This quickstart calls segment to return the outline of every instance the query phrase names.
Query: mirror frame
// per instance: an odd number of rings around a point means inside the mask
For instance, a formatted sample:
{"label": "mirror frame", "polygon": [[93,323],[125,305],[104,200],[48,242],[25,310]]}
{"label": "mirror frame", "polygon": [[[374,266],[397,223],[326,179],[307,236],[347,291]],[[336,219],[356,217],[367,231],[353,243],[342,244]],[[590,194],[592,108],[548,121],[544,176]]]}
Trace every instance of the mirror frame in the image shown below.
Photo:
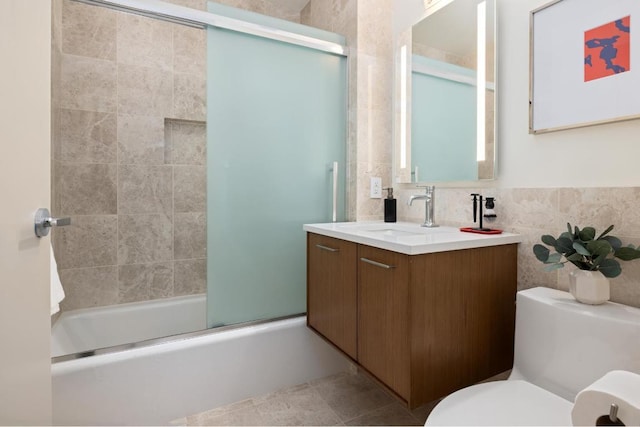
{"label": "mirror frame", "polygon": [[494,111],[493,130],[494,138],[493,161],[493,173],[491,178],[486,178],[469,181],[443,181],[413,180],[410,159],[412,113],[411,108],[412,76],[412,31],[414,26],[426,18],[457,0],[424,0],[425,8],[408,27],[401,30],[394,35],[394,74],[393,97],[394,101],[393,110],[393,158],[392,162],[393,178],[393,183],[403,185],[437,185],[441,187],[452,187],[481,186],[494,183],[498,176],[498,136],[497,132],[498,124],[498,63],[497,59],[499,41],[497,27],[497,6],[498,0],[493,0],[494,66]]}

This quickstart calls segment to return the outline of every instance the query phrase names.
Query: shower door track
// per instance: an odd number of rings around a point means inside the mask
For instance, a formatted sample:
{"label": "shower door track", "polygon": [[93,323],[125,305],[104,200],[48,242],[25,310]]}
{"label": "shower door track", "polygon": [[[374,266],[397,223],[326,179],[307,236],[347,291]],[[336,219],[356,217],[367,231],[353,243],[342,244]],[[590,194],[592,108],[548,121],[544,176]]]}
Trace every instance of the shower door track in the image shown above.
{"label": "shower door track", "polygon": [[306,316],[306,313],[299,313],[275,318],[263,319],[233,324],[214,327],[192,332],[151,339],[108,347],[52,357],[50,362],[55,363],[79,359],[96,355],[102,355],[163,344],[207,335],[214,334],[236,329],[259,325]]}
{"label": "shower door track", "polygon": [[342,56],[347,56],[347,49],[345,45],[270,27],[227,17],[211,13],[173,4],[158,0],[72,0],[74,1],[139,15],[197,28],[204,29],[209,26],[226,29],[243,33],[280,41]]}

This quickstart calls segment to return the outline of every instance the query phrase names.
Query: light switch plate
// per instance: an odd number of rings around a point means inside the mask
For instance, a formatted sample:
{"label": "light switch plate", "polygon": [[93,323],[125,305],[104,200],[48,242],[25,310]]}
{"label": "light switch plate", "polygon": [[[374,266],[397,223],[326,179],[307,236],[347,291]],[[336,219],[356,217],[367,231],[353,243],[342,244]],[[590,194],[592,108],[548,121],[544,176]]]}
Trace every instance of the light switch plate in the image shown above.
{"label": "light switch plate", "polygon": [[375,198],[379,199],[382,198],[382,181],[380,177],[371,177],[370,180],[370,198]]}

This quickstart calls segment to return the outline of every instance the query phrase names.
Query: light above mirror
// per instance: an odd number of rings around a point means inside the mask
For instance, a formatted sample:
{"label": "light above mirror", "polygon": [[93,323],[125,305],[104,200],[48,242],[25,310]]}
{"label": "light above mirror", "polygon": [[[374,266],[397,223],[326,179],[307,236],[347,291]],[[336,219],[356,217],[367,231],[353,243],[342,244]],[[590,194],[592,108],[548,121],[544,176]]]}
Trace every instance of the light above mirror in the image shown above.
{"label": "light above mirror", "polygon": [[495,78],[495,0],[441,0],[432,2],[425,16],[411,28],[411,43],[401,43],[398,47],[398,100],[397,122],[395,176],[398,183],[420,182],[424,183],[473,181],[494,178],[495,150]]}

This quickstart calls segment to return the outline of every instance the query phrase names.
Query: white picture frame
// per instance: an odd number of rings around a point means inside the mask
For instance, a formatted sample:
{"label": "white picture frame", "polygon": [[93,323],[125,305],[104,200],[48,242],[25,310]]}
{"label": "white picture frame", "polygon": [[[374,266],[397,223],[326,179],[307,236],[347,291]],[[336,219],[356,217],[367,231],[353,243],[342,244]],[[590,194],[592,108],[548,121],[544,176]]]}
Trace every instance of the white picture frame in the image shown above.
{"label": "white picture frame", "polygon": [[[640,43],[638,32],[633,30],[633,25],[640,20],[640,2],[636,0],[556,0],[530,12],[530,69],[529,132],[535,134],[640,118]],[[601,73],[610,72],[587,81],[587,69],[597,68]],[[593,35],[605,30],[612,34],[612,29],[618,32],[613,35],[596,39]],[[625,60],[626,68],[614,63]]]}

